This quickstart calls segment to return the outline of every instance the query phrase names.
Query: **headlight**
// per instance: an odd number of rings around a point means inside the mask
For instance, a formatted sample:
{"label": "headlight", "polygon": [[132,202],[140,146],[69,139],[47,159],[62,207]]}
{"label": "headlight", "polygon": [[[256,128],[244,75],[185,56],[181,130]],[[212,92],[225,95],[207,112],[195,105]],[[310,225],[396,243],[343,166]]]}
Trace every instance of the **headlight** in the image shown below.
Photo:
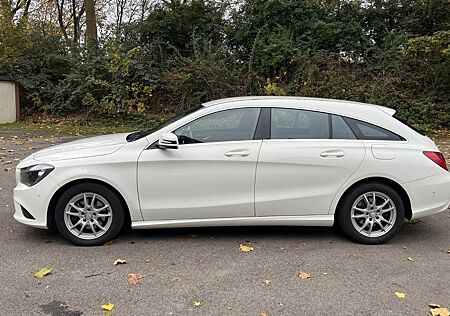
{"label": "headlight", "polygon": [[20,169],[20,182],[28,186],[32,186],[36,184],[46,177],[53,169],[54,171],[54,166],[47,164],[39,164],[35,165]]}

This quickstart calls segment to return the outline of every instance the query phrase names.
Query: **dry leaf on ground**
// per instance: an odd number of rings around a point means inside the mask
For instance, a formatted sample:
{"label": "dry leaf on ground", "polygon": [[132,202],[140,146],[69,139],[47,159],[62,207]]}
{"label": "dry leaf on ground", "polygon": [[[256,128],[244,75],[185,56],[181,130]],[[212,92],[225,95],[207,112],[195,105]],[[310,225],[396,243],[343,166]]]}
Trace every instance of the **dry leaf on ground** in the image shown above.
{"label": "dry leaf on ground", "polygon": [[399,298],[405,298],[406,296],[406,294],[401,292],[395,292],[395,295]]}
{"label": "dry leaf on ground", "polygon": [[117,259],[114,261],[114,265],[122,264],[126,264],[127,262],[127,260],[118,258],[119,259]]}
{"label": "dry leaf on ground", "polygon": [[267,285],[271,284],[273,282],[270,280],[264,280],[264,283]]}
{"label": "dry leaf on ground", "polygon": [[52,273],[53,268],[44,268],[40,270],[34,274],[35,277],[39,279],[40,279],[49,274]]}
{"label": "dry leaf on ground", "polygon": [[136,273],[129,273],[128,276],[129,276],[128,280],[128,284],[130,285],[134,285],[138,283],[139,281],[145,277],[146,276]]}
{"label": "dry leaf on ground", "polygon": [[269,315],[265,312],[261,312],[260,315],[261,316],[267,316]]}
{"label": "dry leaf on ground", "polygon": [[430,309],[431,316],[450,316],[450,313],[448,309],[446,308],[434,308]]}
{"label": "dry leaf on ground", "polygon": [[198,307],[202,306],[202,303],[198,301],[194,301],[193,303],[194,307]]}
{"label": "dry leaf on ground", "polygon": [[171,282],[180,282],[183,280],[179,277],[173,277],[172,279],[171,277]]}
{"label": "dry leaf on ground", "polygon": [[408,257],[407,259],[408,261],[413,262],[414,261],[412,257]]}
{"label": "dry leaf on ground", "polygon": [[311,277],[311,275],[310,274],[306,272],[301,271],[299,272],[298,273],[298,277],[304,280],[310,279]]}
{"label": "dry leaf on ground", "polygon": [[111,303],[107,303],[109,304],[101,305],[101,307],[102,309],[108,311],[112,311],[114,309],[115,305],[116,304]]}
{"label": "dry leaf on ground", "polygon": [[254,250],[254,247],[247,245],[243,245],[241,244],[239,248],[240,251],[245,252],[250,252]]}

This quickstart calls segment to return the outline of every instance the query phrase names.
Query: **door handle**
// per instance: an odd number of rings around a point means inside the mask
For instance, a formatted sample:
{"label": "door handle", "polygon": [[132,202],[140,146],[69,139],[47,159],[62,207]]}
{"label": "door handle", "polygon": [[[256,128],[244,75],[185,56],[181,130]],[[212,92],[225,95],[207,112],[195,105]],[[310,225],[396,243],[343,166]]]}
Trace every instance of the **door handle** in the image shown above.
{"label": "door handle", "polygon": [[248,150],[235,150],[227,152],[224,155],[227,157],[246,157],[250,155],[250,151]]}
{"label": "door handle", "polygon": [[340,150],[329,150],[331,151],[326,151],[321,153],[320,156],[324,158],[328,158],[332,157],[337,158],[341,158],[345,156],[345,155],[344,151]]}

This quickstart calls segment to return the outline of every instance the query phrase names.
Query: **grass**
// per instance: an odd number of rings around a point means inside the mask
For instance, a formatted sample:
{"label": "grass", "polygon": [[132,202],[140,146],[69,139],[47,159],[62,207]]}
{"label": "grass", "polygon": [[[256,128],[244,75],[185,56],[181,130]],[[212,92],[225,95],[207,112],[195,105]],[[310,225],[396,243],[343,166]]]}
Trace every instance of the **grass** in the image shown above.
{"label": "grass", "polygon": [[127,118],[97,118],[93,119],[82,116],[69,116],[64,118],[51,118],[31,117],[14,123],[0,124],[0,134],[5,133],[11,134],[18,133],[16,134],[30,133],[43,135],[62,136],[72,136],[95,135],[136,131],[134,130],[151,129],[167,119],[162,117],[154,116]]}
{"label": "grass", "polygon": [[[168,119],[165,116],[151,116],[124,117],[118,118],[104,118],[98,117],[93,119],[85,116],[67,116],[63,118],[47,117],[30,117],[16,123],[0,124],[0,135],[4,133],[13,134],[35,133],[41,135],[64,136],[73,136],[96,135],[125,132],[129,132],[137,130],[141,130],[152,129]],[[426,134],[433,139],[439,141],[446,141],[450,140],[450,129],[442,129],[438,130],[429,130]]]}

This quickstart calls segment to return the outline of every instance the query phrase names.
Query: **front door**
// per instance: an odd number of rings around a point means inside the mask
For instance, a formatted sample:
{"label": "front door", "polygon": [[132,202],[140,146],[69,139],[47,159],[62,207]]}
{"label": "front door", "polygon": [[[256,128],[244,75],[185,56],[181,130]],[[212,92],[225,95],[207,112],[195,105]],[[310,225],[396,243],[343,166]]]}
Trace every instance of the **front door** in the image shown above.
{"label": "front door", "polygon": [[211,218],[243,217],[254,216],[254,185],[257,159],[262,140],[253,140],[261,108],[242,108],[221,111],[205,115],[173,131],[178,137],[180,145],[178,149],[162,149],[154,148],[145,150],[140,156],[138,164],[138,187],[140,204],[144,220],[202,219]]}

